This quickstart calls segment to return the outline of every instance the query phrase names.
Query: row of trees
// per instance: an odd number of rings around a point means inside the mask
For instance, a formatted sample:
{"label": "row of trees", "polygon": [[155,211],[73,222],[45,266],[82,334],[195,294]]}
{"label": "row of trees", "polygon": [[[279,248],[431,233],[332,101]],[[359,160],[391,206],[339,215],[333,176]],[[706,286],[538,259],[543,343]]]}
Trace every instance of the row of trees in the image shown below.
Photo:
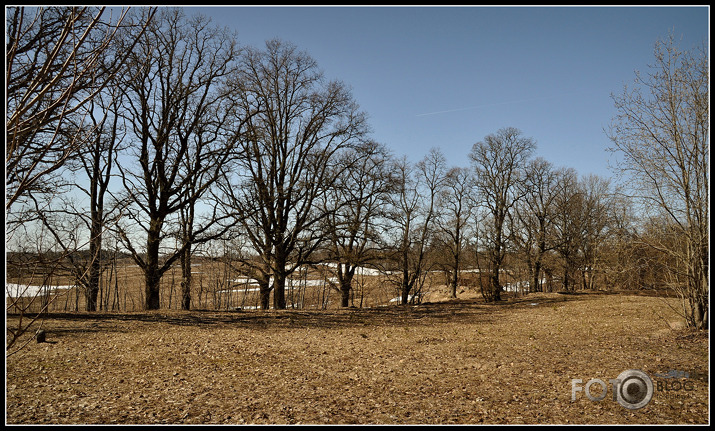
{"label": "row of trees", "polygon": [[[592,288],[618,284],[644,263],[648,273],[668,273],[673,286],[687,286],[688,315],[695,327],[706,325],[708,274],[707,178],[708,90],[692,82],[703,63],[676,63],[691,74],[682,78],[699,112],[693,116],[673,111],[674,135],[654,134],[665,150],[678,145],[689,152],[682,167],[689,202],[667,220],[632,210],[633,200],[619,193],[608,180],[594,176],[579,178],[576,172],[534,157],[535,141],[514,128],[502,128],[473,145],[469,166],[449,168],[439,149],[431,150],[419,164],[391,155],[385,145],[370,140],[368,121],[344,83],[326,80],[313,58],[285,41],[268,41],[263,49],[240,46],[230,32],[213,26],[203,16],[185,17],[180,9],[141,8],[112,15],[103,9],[59,7],[37,8],[14,7],[7,10],[7,67],[6,228],[9,246],[61,252],[55,265],[67,265],[85,291],[88,311],[96,310],[107,233],[117,240],[116,248],[129,254],[144,274],[146,309],[159,309],[161,277],[176,264],[182,267],[182,308],[191,308],[191,259],[196,251],[217,241],[232,241],[244,274],[259,282],[262,307],[286,308],[285,280],[300,267],[321,262],[334,262],[343,305],[347,307],[356,270],[364,266],[379,269],[399,288],[403,304],[419,289],[429,271],[443,269],[455,296],[463,269],[478,269],[487,276],[480,286],[487,301],[500,300],[504,273],[525,262],[531,291],[542,291],[544,274],[557,276],[566,290],[578,285]],[[633,170],[647,176],[662,175],[652,169],[638,169],[636,160],[650,143],[635,132],[641,125],[627,114],[637,101],[616,98],[623,126],[612,131],[612,139]],[[673,207],[672,186],[655,190],[665,210]],[[644,262],[634,260],[638,254],[623,251],[646,243]],[[681,231],[688,234],[689,242],[678,246],[654,242],[679,240]],[[663,152],[663,169],[671,173],[669,153]],[[637,222],[645,220],[664,231],[643,228]],[[39,236],[34,246],[26,238]]]}

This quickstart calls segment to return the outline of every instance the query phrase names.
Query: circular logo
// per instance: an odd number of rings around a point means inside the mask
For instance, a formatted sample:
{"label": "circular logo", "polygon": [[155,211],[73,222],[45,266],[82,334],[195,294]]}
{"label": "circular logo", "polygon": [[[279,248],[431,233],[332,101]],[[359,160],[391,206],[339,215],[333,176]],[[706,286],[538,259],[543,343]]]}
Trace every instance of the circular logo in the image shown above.
{"label": "circular logo", "polygon": [[625,408],[633,410],[642,408],[651,400],[654,391],[652,381],[647,374],[639,370],[626,370],[617,377],[620,383],[616,391],[617,397],[617,401]]}

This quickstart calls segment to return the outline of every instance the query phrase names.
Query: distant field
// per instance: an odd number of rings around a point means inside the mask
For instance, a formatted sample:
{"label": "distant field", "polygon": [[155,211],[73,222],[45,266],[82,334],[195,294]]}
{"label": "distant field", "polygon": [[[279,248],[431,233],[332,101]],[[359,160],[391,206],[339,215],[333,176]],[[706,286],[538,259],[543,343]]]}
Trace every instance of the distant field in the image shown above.
{"label": "distant field", "polygon": [[[247,424],[572,424],[701,424],[709,422],[708,332],[689,332],[664,298],[613,294],[532,294],[489,305],[467,292],[460,299],[413,306],[390,306],[360,309],[217,312],[168,310],[153,312],[52,313],[41,325],[47,332],[47,343],[32,342],[6,360],[6,421],[11,424]],[[651,378],[655,389],[648,405],[632,411],[613,400],[609,380],[630,369],[642,370]],[[572,379],[582,379],[581,388],[594,378],[608,383],[607,396],[601,401],[590,401],[582,391],[572,402]],[[601,388],[596,384],[589,392],[598,396]],[[17,318],[10,316],[5,324],[15,326]]]}
{"label": "distant field", "polygon": [[[230,267],[219,262],[205,262],[192,265],[192,309],[228,310],[239,308],[246,310],[259,308],[258,285],[250,278]],[[24,310],[37,313],[49,302],[48,310],[53,312],[82,311],[86,309],[83,289],[76,287],[77,282],[67,275],[48,276],[27,271],[20,276],[9,276],[6,281],[6,297],[22,298],[19,304],[28,304]],[[286,283],[286,298],[288,308],[301,309],[340,309],[340,293],[336,290],[337,282],[333,267],[328,264],[293,273]],[[98,307],[105,311],[140,311],[144,309],[145,300],[143,275],[138,266],[126,258],[118,264],[114,270],[108,270],[103,273]],[[372,269],[365,268],[355,274],[351,304],[359,308],[388,305],[398,301],[399,292],[395,284],[388,281],[389,276],[383,275]],[[180,309],[181,285],[181,271],[178,266],[173,268],[162,277],[160,296],[162,309]],[[446,298],[445,277],[441,271],[430,272],[421,291],[422,301],[437,301]],[[475,282],[477,274],[465,270],[461,277],[464,293],[477,297],[478,291]],[[505,274],[502,278],[505,285],[515,280]],[[14,313],[18,311],[11,307],[7,312]]]}

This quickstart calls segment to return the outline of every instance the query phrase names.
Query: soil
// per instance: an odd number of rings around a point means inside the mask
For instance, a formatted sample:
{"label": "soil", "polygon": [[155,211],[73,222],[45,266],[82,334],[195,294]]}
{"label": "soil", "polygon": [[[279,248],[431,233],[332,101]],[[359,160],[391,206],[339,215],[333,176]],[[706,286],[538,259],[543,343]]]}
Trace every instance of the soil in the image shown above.
{"label": "soil", "polygon": [[[417,305],[316,311],[295,310],[215,312],[211,311],[172,311],[109,313],[52,313],[41,322],[47,338],[42,344],[31,339],[39,325],[14,345],[6,359],[6,424],[689,424],[709,423],[709,333],[687,330],[671,306],[678,306],[674,299],[632,295],[542,293],[513,298],[490,305],[472,296]],[[652,380],[654,389],[650,402],[640,409],[629,409],[614,401],[611,380],[628,369],[643,370]],[[591,401],[584,391],[590,379],[600,379],[607,384],[607,396],[601,401]],[[597,398],[602,387],[592,383],[589,394]],[[17,316],[6,316],[8,328],[17,324]],[[580,379],[580,391],[573,392],[572,379]],[[666,374],[674,370],[680,372],[679,379]]]}

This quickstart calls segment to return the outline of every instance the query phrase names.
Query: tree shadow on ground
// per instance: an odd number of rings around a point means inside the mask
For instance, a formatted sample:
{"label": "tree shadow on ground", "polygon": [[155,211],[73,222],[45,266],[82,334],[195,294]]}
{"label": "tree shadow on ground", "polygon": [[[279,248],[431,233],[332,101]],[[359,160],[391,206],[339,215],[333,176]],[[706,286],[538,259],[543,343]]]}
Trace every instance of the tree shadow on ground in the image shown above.
{"label": "tree shadow on ground", "polygon": [[194,310],[189,311],[167,310],[136,312],[70,312],[48,313],[43,316],[45,320],[85,322],[80,328],[56,330],[52,332],[85,332],[124,331],[123,328],[112,325],[113,322],[128,322],[163,323],[180,326],[197,327],[227,326],[253,329],[290,328],[338,328],[384,326],[429,326],[444,323],[488,323],[499,317],[503,313],[522,308],[532,308],[570,301],[589,299],[588,295],[515,296],[507,294],[502,301],[487,303],[482,299],[454,299],[442,302],[430,302],[413,305],[392,305],[370,308],[349,308],[333,310],[301,310],[297,309],[275,310],[248,310],[238,311]]}

